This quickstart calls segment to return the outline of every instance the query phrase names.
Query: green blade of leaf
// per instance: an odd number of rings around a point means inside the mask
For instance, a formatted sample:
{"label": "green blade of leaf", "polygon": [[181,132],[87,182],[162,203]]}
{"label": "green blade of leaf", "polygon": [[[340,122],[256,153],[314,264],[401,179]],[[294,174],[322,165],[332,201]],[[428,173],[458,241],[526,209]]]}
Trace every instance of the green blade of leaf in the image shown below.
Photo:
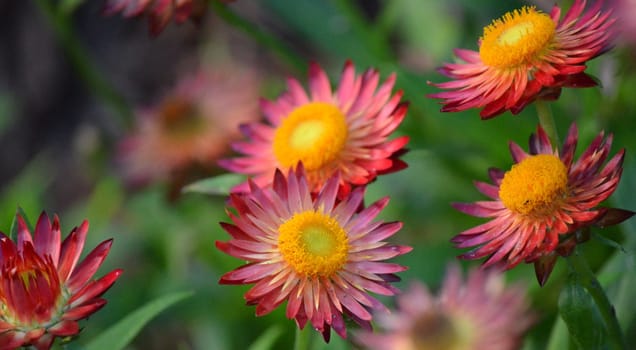
{"label": "green blade of leaf", "polygon": [[224,174],[221,175],[197,181],[184,187],[181,191],[185,193],[191,192],[215,195],[226,195],[230,193],[231,188],[245,181],[245,176],[238,174]]}
{"label": "green blade of leaf", "polygon": [[120,350],[129,344],[129,343],[148,322],[162,311],[176,303],[192,295],[191,291],[175,293],[160,297],[150,302],[133,312],[117,323],[107,329],[85,346],[85,350]]}
{"label": "green blade of leaf", "polygon": [[610,348],[608,342],[607,330],[601,316],[593,299],[580,282],[578,277],[575,273],[571,273],[566,284],[560,293],[558,305],[560,314],[567,327],[571,341],[580,349],[598,350]]}
{"label": "green blade of leaf", "polygon": [[557,317],[553,326],[548,343],[546,350],[559,350],[568,349],[569,343],[567,327],[562,318]]}
{"label": "green blade of leaf", "polygon": [[247,350],[266,350],[273,349],[274,342],[280,337],[283,332],[283,330],[280,325],[274,325],[269,328],[254,341]]}

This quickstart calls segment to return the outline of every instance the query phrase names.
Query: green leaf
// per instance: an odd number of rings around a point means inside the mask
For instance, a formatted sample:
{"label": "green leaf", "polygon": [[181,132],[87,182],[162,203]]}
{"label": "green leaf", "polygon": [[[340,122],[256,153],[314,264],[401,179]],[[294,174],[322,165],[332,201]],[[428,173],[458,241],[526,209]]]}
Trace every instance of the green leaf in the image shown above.
{"label": "green leaf", "polygon": [[568,349],[568,345],[569,345],[567,328],[562,318],[556,318],[555,322],[552,329],[546,350],[559,350]]}
{"label": "green leaf", "polygon": [[69,14],[73,13],[84,1],[85,0],[62,0],[59,5],[59,7],[60,11],[65,12],[63,13]]}
{"label": "green leaf", "polygon": [[83,348],[86,350],[120,350],[127,346],[129,343],[148,322],[158,314],[170,306],[192,295],[192,292],[179,292],[160,297],[148,303],[130,314],[120,321],[103,332]]}
{"label": "green leaf", "polygon": [[273,349],[274,342],[278,339],[283,332],[283,330],[280,325],[274,325],[269,328],[252,343],[248,349],[249,350],[266,350]]}
{"label": "green leaf", "polygon": [[228,195],[232,187],[239,184],[245,180],[245,176],[231,173],[232,174],[225,174],[201,180],[185,186],[182,190],[183,193],[192,192],[216,195]]}
{"label": "green leaf", "polygon": [[33,232],[33,229],[24,210],[20,207],[18,207],[16,211],[16,216],[14,216],[11,226],[10,230],[10,234],[9,237],[12,241],[17,242],[18,227],[17,220],[17,215],[20,215],[22,217],[30,232]]}
{"label": "green leaf", "polygon": [[568,329],[571,341],[580,349],[592,350],[597,349],[609,349],[607,342],[607,331],[602,318],[592,297],[586,290],[580,282],[579,278],[575,273],[571,273],[559,297],[559,312]]}

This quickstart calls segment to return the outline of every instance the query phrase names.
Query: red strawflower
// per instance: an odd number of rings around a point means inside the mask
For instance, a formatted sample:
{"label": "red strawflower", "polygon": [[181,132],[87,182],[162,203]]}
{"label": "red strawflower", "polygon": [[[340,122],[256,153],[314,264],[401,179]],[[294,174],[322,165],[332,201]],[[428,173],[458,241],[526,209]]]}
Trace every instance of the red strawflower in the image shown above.
{"label": "red strawflower", "polygon": [[561,18],[561,9],[555,5],[549,15],[538,11],[533,7],[525,7],[508,13],[485,28],[479,43],[479,52],[463,49],[455,49],[455,54],[464,63],[447,63],[438,71],[453,80],[442,83],[431,83],[437,87],[448,91],[432,94],[428,97],[442,99],[442,112],[464,111],[473,108],[483,108],[480,113],[482,119],[491,118],[509,110],[514,114],[519,113],[528,104],[537,99],[557,99],[562,87],[588,87],[597,85],[596,81],[585,73],[587,61],[605,52],[611,47],[615,32],[613,25],[615,21],[611,16],[612,10],[601,11],[602,1],[597,1],[585,12],[586,0],[575,0],[569,11]]}
{"label": "red strawflower", "polygon": [[104,306],[107,301],[100,296],[110,288],[123,270],[117,269],[96,280],[91,279],[109,252],[113,240],[104,241],[89,253],[82,262],[78,263],[85,241],[89,223],[85,221],[78,227],[74,228],[66,239],[60,244],[60,224],[57,216],[50,222],[46,213],[41,213],[32,236],[20,214],[16,217],[18,230],[16,243],[0,231],[0,349],[16,349],[23,346],[31,345],[40,350],[50,348],[55,338],[73,336],[80,332],[78,321],[89,316]]}
{"label": "red strawflower", "polygon": [[[510,143],[510,150],[515,163],[507,173],[497,169],[490,169],[489,174],[493,184],[476,182],[476,189],[493,200],[470,203],[454,203],[455,208],[469,215],[492,218],[492,220],[463,232],[451,240],[460,248],[479,246],[477,248],[460,256],[466,259],[477,259],[490,256],[483,266],[498,265],[509,269],[522,262],[538,262],[535,266],[540,283],[544,284],[550,271],[542,271],[540,258],[551,255],[568,235],[584,227],[596,224],[602,226],[617,223],[631,216],[631,212],[598,207],[599,203],[608,198],[616,189],[620,179],[625,150],[621,150],[603,166],[609,154],[613,136],[605,137],[602,131],[576,162],[574,156],[578,135],[576,125],[572,124],[562,149],[553,148],[544,130],[538,126],[536,135],[531,136],[529,154],[514,143]],[[567,240],[568,249],[563,254],[570,254],[572,241]]]}
{"label": "red strawflower", "polygon": [[[148,16],[150,33],[154,36],[159,35],[172,19],[179,25],[189,19],[196,20],[203,16],[207,7],[207,1],[203,0],[106,0],[103,12],[106,15],[112,15],[116,13],[120,13],[127,18],[140,16],[144,14]],[[233,0],[226,0],[222,2],[229,2]]]}

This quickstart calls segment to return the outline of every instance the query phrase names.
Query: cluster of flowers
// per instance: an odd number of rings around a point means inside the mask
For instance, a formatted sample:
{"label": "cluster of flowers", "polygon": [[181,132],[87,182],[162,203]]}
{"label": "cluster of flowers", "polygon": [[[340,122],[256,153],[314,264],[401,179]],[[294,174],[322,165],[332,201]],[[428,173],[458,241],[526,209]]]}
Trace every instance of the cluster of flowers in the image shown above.
{"label": "cluster of flowers", "polygon": [[[244,156],[220,161],[221,167],[253,178],[234,188],[230,198],[232,224],[221,224],[233,239],[217,243],[218,249],[249,263],[221,277],[222,284],[255,284],[245,295],[248,305],[256,305],[256,315],[264,315],[286,301],[286,315],[303,328],[308,322],[328,340],[331,327],[342,337],[346,337],[343,313],[362,327],[357,342],[370,348],[387,349],[449,348],[514,349],[534,319],[518,289],[491,288],[497,273],[523,262],[534,263],[540,285],[545,284],[558,256],[567,256],[581,240],[577,232],[594,225],[602,227],[619,223],[634,213],[618,209],[597,207],[615,191],[621,176],[624,149],[610,158],[612,138],[601,133],[576,161],[574,155],[578,139],[577,126],[573,123],[561,148],[553,143],[541,125],[531,137],[528,153],[514,142],[509,145],[515,165],[508,171],[490,169],[492,184],[477,182],[478,190],[493,200],[453,206],[468,215],[491,218],[489,222],[462,232],[451,240],[460,248],[477,247],[460,257],[474,259],[490,256],[481,268],[498,267],[493,270],[471,272],[466,286],[462,286],[457,268],[450,269],[437,301],[418,283],[398,299],[398,311],[389,317],[384,306],[368,292],[393,296],[398,290],[389,284],[404,267],[382,261],[408,252],[412,248],[383,242],[399,230],[401,224],[372,221],[389,199],[363,206],[364,188],[378,176],[406,167],[398,157],[405,152],[406,137],[387,140],[407,113],[407,104],[400,102],[402,92],[392,93],[394,74],[378,87],[378,73],[371,70],[357,77],[351,64],[346,64],[336,91],[332,91],[325,73],[315,64],[310,67],[308,94],[295,79],[289,79],[287,92],[274,102],[265,101],[260,105],[267,121],[245,124],[241,130],[248,140],[234,143],[232,148]],[[589,87],[597,84],[585,71],[585,62],[609,50],[613,37],[611,11],[602,11],[600,1],[586,11],[586,1],[576,1],[562,19],[560,7],[555,6],[549,15],[528,7],[508,13],[484,29],[479,51],[457,50],[457,56],[466,63],[446,64],[440,71],[454,80],[432,85],[448,90],[428,97],[443,99],[443,112],[480,108],[483,120],[509,111],[515,114],[534,101],[557,100],[563,87]],[[372,311],[382,314],[377,319],[385,334],[371,332]]]}
{"label": "cluster of flowers", "polygon": [[[388,309],[369,293],[391,296],[400,291],[390,283],[400,280],[395,274],[407,268],[385,261],[409,252],[412,248],[384,241],[400,230],[401,222],[382,222],[374,219],[389,201],[387,197],[365,206],[364,190],[377,176],[405,169],[406,163],[399,157],[405,153],[408,136],[389,138],[405,118],[408,108],[401,91],[394,92],[395,73],[380,84],[380,74],[372,68],[358,76],[351,61],[346,63],[335,92],[322,68],[315,63],[310,66],[307,92],[298,80],[289,78],[286,92],[274,101],[260,100],[260,110],[266,121],[258,121],[257,113],[242,113],[248,117],[239,128],[245,139],[230,143],[241,156],[219,160],[219,166],[250,178],[232,189],[228,203],[231,222],[220,224],[232,237],[228,242],[216,242],[219,250],[248,263],[220,277],[221,284],[255,284],[245,295],[248,305],[256,305],[256,315],[264,315],[286,302],[286,315],[302,329],[309,322],[328,342],[332,327],[339,336],[346,338],[345,317],[352,319],[362,328],[355,338],[361,346],[380,349],[475,348],[515,349],[534,319],[520,286],[503,288],[500,272],[523,262],[534,263],[539,284],[545,284],[558,256],[568,256],[583,239],[576,233],[593,225],[602,227],[619,223],[634,214],[629,211],[597,206],[614,192],[621,177],[624,149],[610,158],[611,137],[600,133],[578,160],[573,159],[579,135],[573,123],[561,148],[540,125],[531,137],[528,152],[513,142],[509,147],[515,164],[507,171],[492,168],[488,173],[493,184],[477,182],[475,187],[492,201],[453,204],[460,212],[493,219],[459,234],[451,240],[458,248],[476,247],[460,257],[467,259],[488,258],[479,270],[471,271],[464,285],[457,267],[451,265],[438,298],[433,298],[427,288],[417,283],[397,299],[398,310],[389,316]],[[506,14],[485,28],[478,52],[459,48],[455,53],[462,62],[444,65],[439,71],[453,80],[430,85],[446,90],[428,96],[442,100],[443,112],[479,109],[482,119],[492,118],[508,111],[516,115],[532,102],[557,100],[563,87],[591,87],[598,83],[585,72],[587,61],[609,50],[615,35],[613,17],[597,2],[586,10],[586,0],[576,0],[564,17],[557,5],[547,14],[528,6]],[[158,114],[161,121],[183,113],[164,106]],[[372,333],[371,322],[374,313],[384,333]],[[147,5],[123,12],[131,16],[149,10]],[[149,14],[156,17],[162,11],[158,0]],[[197,104],[199,94],[188,93],[190,104]],[[143,150],[188,148],[147,146]],[[181,152],[184,160],[197,152]],[[169,127],[162,134],[174,134],[175,127]],[[184,143],[199,137],[179,138]],[[112,6],[111,10],[122,11],[123,7]],[[211,147],[199,142],[201,150]]]}

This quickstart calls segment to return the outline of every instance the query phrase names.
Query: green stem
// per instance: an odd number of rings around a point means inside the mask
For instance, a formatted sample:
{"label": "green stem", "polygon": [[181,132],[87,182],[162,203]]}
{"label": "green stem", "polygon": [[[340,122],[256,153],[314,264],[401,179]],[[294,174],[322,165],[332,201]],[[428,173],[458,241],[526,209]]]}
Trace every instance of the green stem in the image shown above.
{"label": "green stem", "polygon": [[227,5],[223,4],[216,0],[209,1],[215,13],[227,23],[249,35],[258,43],[263,46],[270,49],[288,64],[299,72],[305,72],[307,68],[305,61],[292,50],[283,42],[274,36],[270,35],[252,23],[238,15],[229,9]]}
{"label": "green stem", "polygon": [[555,122],[553,116],[549,103],[538,98],[535,102],[536,107],[540,124],[544,130],[547,134],[551,141],[553,146],[559,147],[560,144]]}
{"label": "green stem", "polygon": [[308,325],[302,330],[296,326],[296,329],[294,345],[294,350],[310,350],[312,347],[312,343],[313,335],[316,331],[309,325]]}
{"label": "green stem", "polygon": [[35,0],[36,5],[52,26],[71,63],[80,77],[92,92],[113,109],[120,118],[123,125],[127,127],[131,125],[132,119],[132,112],[122,96],[105,80],[102,77],[92,64],[88,55],[75,35],[73,30],[68,12],[61,8],[57,10],[54,6],[55,1],[45,0]]}
{"label": "green stem", "polygon": [[627,349],[626,344],[619,324],[616,315],[615,310],[585,259],[576,249],[567,259],[571,266],[578,276],[582,285],[587,291],[593,299],[602,317],[608,333],[608,337],[613,349]]}

